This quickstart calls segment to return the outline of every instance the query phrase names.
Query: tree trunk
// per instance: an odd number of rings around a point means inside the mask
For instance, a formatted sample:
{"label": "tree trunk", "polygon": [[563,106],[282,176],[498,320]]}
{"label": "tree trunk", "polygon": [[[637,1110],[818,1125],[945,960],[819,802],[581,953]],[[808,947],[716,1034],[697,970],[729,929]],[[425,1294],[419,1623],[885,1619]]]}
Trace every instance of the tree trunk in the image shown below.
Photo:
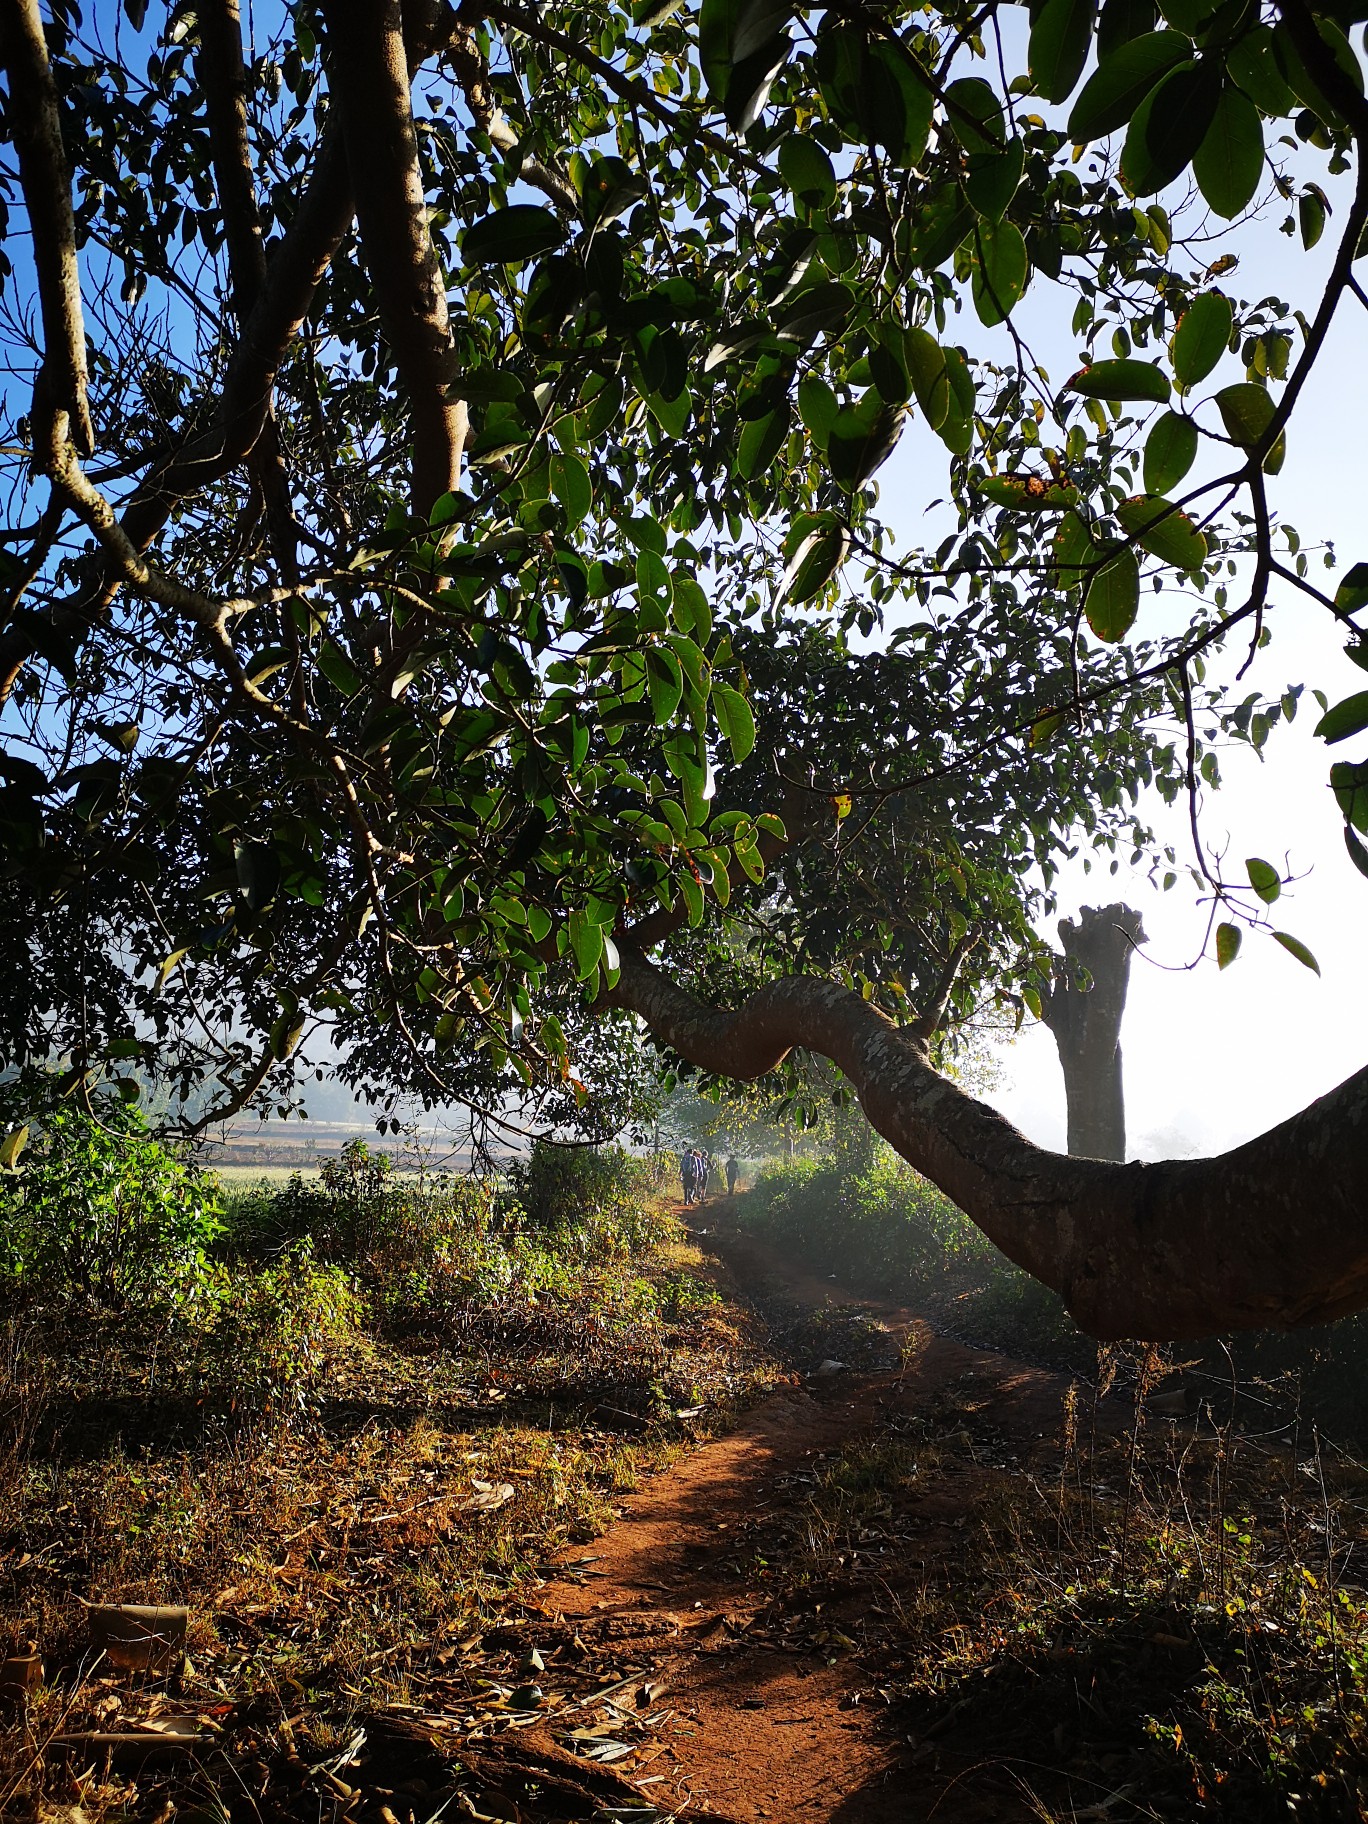
{"label": "tree trunk", "polygon": [[827,1056],[846,1074],[873,1126],[915,1167],[940,1187],[1011,1259],[1058,1292],[1081,1327],[1100,1338],[1189,1339],[1228,1330],[1296,1326],[1335,1319],[1368,1305],[1368,1067],[1271,1132],[1214,1159],[1124,1164],[1054,1154],[1027,1141],[1004,1117],[936,1073],[920,1044],[856,994],[820,977],[791,977],[762,987],[734,1012],[709,1009],[627,945],[619,981],[606,1001],[638,1012],[657,1039],[705,1070],[743,1080],[766,1074],[797,1044]]}
{"label": "tree trunk", "polygon": [[1120,1161],[1125,1159],[1126,1143],[1122,1060],[1119,1035],[1125,1004],[1132,951],[1145,940],[1139,914],[1121,903],[1103,908],[1083,908],[1078,921],[1060,920],[1059,931],[1064,953],[1053,987],[1042,996],[1044,1021],[1054,1035],[1065,1080],[1069,1150],[1070,1155]]}

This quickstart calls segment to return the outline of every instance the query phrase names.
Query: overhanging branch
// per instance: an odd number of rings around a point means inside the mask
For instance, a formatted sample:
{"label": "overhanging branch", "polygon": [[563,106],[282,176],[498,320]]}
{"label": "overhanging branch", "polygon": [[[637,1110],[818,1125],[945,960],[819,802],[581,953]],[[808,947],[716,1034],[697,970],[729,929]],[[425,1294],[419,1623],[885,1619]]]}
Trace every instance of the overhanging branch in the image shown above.
{"label": "overhanging branch", "polygon": [[655,1037],[701,1068],[745,1081],[767,1073],[796,1046],[820,1052],[845,1072],[872,1124],[908,1162],[938,1185],[1011,1259],[1058,1292],[1083,1328],[1101,1338],[1183,1339],[1234,1329],[1289,1327],[1331,1320],[1368,1306],[1368,1068],[1259,1139],[1213,1159],[1121,1164],[1065,1157],[1033,1145],[1003,1117],[934,1071],[918,1043],[855,993],[816,977],[790,977],[762,987],[734,1012],[708,1009],[637,952],[623,951],[621,976],[608,1002],[638,1013]]}

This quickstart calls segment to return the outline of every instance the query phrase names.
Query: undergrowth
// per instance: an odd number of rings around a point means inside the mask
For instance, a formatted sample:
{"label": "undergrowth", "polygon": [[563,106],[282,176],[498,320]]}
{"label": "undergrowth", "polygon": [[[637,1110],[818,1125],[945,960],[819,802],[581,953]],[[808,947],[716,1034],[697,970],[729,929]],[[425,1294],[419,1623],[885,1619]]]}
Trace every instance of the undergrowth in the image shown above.
{"label": "undergrowth", "polygon": [[[81,1135],[78,1121],[33,1140],[34,1177],[6,1183],[0,1223],[11,1247],[0,1316],[0,1653],[39,1646],[48,1680],[22,1729],[0,1737],[0,1802],[22,1769],[24,1746],[63,1716],[88,1654],[84,1601],[188,1604],[194,1692],[293,1706],[403,1702],[413,1656],[469,1646],[512,1592],[535,1586],[549,1558],[602,1529],[621,1493],[771,1375],[759,1326],[721,1304],[704,1259],[656,1204],[654,1168],[620,1153],[545,1163],[535,1157],[510,1186],[414,1179],[354,1146],[313,1185],[300,1180],[225,1197],[184,1163],[165,1156],[163,1179],[214,1219],[172,1275],[150,1258],[144,1296],[88,1273],[73,1244],[67,1272],[55,1213],[34,1253],[26,1199],[87,1148],[116,1150],[118,1134]],[[155,1145],[130,1122],[121,1143],[142,1160]]]}
{"label": "undergrowth", "polygon": [[[1016,1266],[945,1196],[882,1144],[870,1142],[821,1158],[769,1163],[733,1208],[737,1224],[861,1293],[911,1304],[956,1336],[1090,1379],[1113,1371],[1099,1366],[1096,1343],[1076,1327],[1058,1295]],[[1258,1426],[1316,1424],[1322,1433],[1368,1447],[1368,1314],[1294,1332],[1245,1334],[1192,1346],[1171,1367],[1183,1370],[1192,1405],[1207,1404],[1223,1419],[1236,1415]]]}

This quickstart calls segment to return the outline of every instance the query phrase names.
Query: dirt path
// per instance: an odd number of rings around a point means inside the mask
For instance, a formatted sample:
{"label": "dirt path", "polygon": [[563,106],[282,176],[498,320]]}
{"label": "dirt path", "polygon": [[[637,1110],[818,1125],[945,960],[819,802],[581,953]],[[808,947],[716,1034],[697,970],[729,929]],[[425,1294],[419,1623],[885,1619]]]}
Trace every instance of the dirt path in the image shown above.
{"label": "dirt path", "polygon": [[[935,1334],[922,1319],[793,1268],[728,1224],[722,1199],[695,1220],[702,1245],[720,1257],[743,1292],[777,1295],[816,1312],[856,1306],[881,1327],[893,1366],[867,1372],[820,1368],[755,1410],[737,1431],[697,1450],[625,1502],[623,1516],[543,1597],[544,1622],[596,1658],[629,1653],[649,1703],[668,1709],[653,1746],[638,1752],[629,1773],[641,1796],[667,1815],[694,1807],[741,1824],[757,1818],[848,1824],[944,1817],[969,1821],[1039,1816],[999,1769],[974,1777],[975,1744],[967,1756],[894,1722],[877,1677],[908,1611],[958,1570],[968,1519],[1003,1481],[1055,1471],[1066,1380]],[[852,1460],[856,1499],[866,1498],[876,1514],[867,1552],[823,1553],[823,1504],[813,1498],[831,1465]],[[936,1458],[932,1474],[903,1476],[894,1496],[859,1486],[859,1450],[890,1448]]]}

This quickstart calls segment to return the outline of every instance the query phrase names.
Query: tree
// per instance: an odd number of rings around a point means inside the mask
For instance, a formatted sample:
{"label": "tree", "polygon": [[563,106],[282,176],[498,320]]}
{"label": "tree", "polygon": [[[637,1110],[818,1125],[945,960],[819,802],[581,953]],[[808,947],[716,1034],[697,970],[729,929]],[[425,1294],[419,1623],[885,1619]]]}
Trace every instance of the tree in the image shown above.
{"label": "tree", "polygon": [[[1050,963],[1033,932],[1061,858],[1083,842],[1120,863],[1165,867],[1135,803],[1147,785],[1196,805],[1223,739],[1263,746],[1302,688],[1234,700],[1215,670],[1226,643],[1267,644],[1272,590],[1303,590],[1338,618],[1360,657],[1368,567],[1324,593],[1293,533],[1275,552],[1269,486],[1368,221],[1367,111],[1346,2],[1166,0],[1163,25],[1125,1],[1042,0],[1022,48],[993,8],[703,0],[697,16],[656,0],[621,8],[309,0],[248,47],[234,0],[81,17],[73,0],[0,0],[20,222],[7,282],[13,511],[3,577],[5,1062],[61,1057],[72,1096],[138,1093],[128,1064],[224,1089],[214,1111],[280,1097],[321,1027],[365,1090],[460,1098],[502,1120],[515,1093],[556,1121],[612,1075],[646,1030],[663,1050],[729,1079],[763,1075],[800,1045],[834,1062],[874,1125],[1097,1333],[1160,1336],[1327,1318],[1367,1303],[1368,1071],[1272,1134],[1218,1161],[1126,1166],[1043,1154],[934,1068],[957,1027],[987,1006],[1038,1008]],[[1246,302],[1222,286],[1211,217],[1237,224],[1263,185],[1309,248],[1335,213],[1338,245],[1319,300]],[[949,479],[935,548],[908,548],[881,519],[876,474],[905,434],[944,452]],[[1197,834],[1193,864],[1225,963],[1281,887],[1267,863],[1224,879]],[[1061,385],[1018,327],[1025,290],[1051,285],[1086,359]],[[1354,863],[1368,872],[1368,762],[1333,769]],[[1326,740],[1354,737],[1368,721],[1363,693],[1323,714]],[[1138,617],[1152,581],[1184,623],[1161,636]]]}
{"label": "tree", "polygon": [[1140,914],[1121,903],[1102,908],[1083,907],[1078,921],[1060,920],[1059,931],[1063,953],[1052,983],[1041,992],[1043,1018],[1055,1038],[1065,1082],[1070,1155],[1124,1161],[1126,1149],[1124,1091],[1119,1033],[1124,1013],[1133,948],[1145,941]]}

